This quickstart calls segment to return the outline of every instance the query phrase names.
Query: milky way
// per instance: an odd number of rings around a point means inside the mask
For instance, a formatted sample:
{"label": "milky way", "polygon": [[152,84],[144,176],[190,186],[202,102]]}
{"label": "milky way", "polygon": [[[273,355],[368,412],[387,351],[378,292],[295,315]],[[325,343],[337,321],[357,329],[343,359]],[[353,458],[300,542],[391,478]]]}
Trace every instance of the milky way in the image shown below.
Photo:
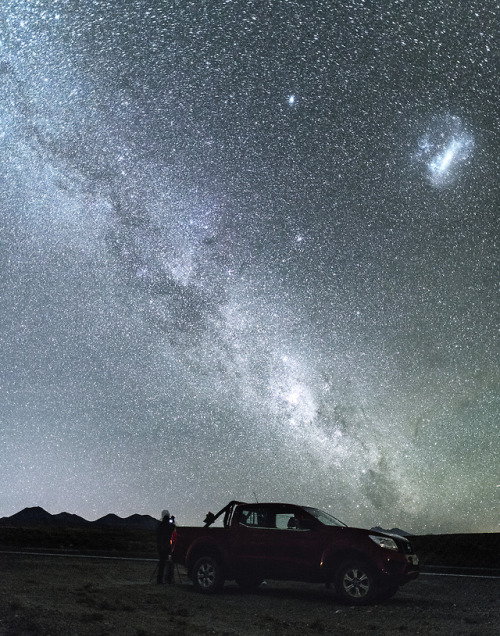
{"label": "milky way", "polygon": [[231,499],[288,501],[322,507],[351,525],[401,527],[414,532],[498,531],[499,376],[498,155],[498,34],[500,10],[489,2],[316,1],[210,2],[67,0],[3,0],[0,9],[1,277],[0,348],[0,517],[37,504],[54,513],[64,510],[93,519],[108,513],[157,515],[167,506],[181,523],[196,523]]}

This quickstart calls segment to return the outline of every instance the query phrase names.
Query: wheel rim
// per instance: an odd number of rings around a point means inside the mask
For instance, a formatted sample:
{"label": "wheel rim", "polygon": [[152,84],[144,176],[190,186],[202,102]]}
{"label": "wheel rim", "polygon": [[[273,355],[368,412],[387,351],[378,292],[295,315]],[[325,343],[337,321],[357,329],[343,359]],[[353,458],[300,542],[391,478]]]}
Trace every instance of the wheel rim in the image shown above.
{"label": "wheel rim", "polygon": [[211,563],[205,562],[198,568],[197,575],[197,579],[199,586],[206,589],[214,585],[216,573],[215,569]]}
{"label": "wheel rim", "polygon": [[342,584],[345,591],[350,597],[360,599],[366,597],[370,589],[370,580],[366,572],[358,568],[350,568],[345,572],[342,580]]}

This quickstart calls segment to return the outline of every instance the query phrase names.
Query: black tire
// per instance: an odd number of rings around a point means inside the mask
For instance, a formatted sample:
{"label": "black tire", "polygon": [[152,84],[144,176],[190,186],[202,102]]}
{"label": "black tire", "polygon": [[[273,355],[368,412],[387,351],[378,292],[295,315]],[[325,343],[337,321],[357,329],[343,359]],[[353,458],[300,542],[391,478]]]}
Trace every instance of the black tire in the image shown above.
{"label": "black tire", "polygon": [[369,603],[375,598],[377,591],[377,584],[376,577],[371,567],[361,561],[345,561],[337,570],[335,578],[335,591],[342,601],[351,605],[364,605]]}
{"label": "black tire", "polygon": [[206,594],[213,594],[218,592],[222,589],[224,582],[222,568],[217,559],[211,556],[203,556],[196,561],[193,569],[192,578],[195,589],[199,592]]}
{"label": "black tire", "polygon": [[236,582],[241,589],[246,592],[253,592],[262,584],[263,580],[262,578],[256,576],[252,576],[242,576],[235,578]]}

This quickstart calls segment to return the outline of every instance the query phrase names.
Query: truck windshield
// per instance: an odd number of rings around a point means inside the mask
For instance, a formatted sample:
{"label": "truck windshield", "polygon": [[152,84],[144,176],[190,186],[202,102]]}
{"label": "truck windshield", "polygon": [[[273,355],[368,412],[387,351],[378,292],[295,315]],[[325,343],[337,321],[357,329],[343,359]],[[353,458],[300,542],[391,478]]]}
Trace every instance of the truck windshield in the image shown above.
{"label": "truck windshield", "polygon": [[323,524],[329,526],[333,526],[348,527],[344,523],[340,521],[331,515],[321,510],[315,508],[309,507],[304,507],[304,511],[305,510]]}

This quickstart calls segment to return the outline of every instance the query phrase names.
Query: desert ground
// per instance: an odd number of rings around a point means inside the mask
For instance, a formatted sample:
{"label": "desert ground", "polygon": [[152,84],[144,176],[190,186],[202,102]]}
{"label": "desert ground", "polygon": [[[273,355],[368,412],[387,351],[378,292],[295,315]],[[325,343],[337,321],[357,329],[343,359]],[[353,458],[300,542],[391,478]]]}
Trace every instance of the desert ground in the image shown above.
{"label": "desert ground", "polygon": [[500,623],[500,578],[469,578],[423,574],[415,581],[402,588],[392,600],[359,609],[343,605],[324,587],[305,584],[267,582],[255,593],[247,594],[231,583],[226,584],[223,593],[215,596],[204,596],[196,593],[181,568],[176,568],[174,585],[156,585],[154,575],[155,561],[126,560],[8,554],[0,556],[0,636],[70,635],[74,636],[101,635],[139,636],[172,634],[193,635],[257,635],[372,634],[376,635],[421,634],[497,636]]}

